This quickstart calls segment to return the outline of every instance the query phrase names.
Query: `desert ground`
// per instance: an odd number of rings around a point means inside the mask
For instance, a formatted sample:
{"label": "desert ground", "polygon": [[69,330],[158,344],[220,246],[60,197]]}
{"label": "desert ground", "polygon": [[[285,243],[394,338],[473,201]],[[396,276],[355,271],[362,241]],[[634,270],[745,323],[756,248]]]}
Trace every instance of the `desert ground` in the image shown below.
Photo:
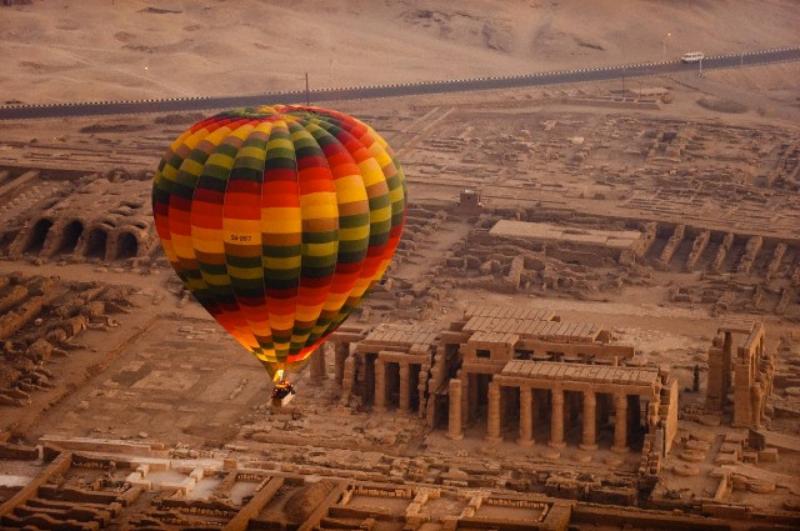
{"label": "desert ground", "polygon": [[699,49],[708,55],[782,46],[796,41],[800,16],[793,1],[686,2],[632,1],[547,1],[372,1],[320,2],[301,0],[270,2],[247,0],[216,2],[120,0],[109,6],[104,0],[41,1],[2,10],[0,77],[4,100],[16,99],[25,103],[141,99],[159,97],[243,94],[303,88],[306,71],[313,87],[334,87],[515,74],[579,66],[633,63],[678,57],[683,52]]}
{"label": "desert ground", "polygon": [[[369,123],[391,144],[406,173],[410,205],[404,236],[388,275],[297,383],[297,397],[285,408],[270,407],[268,376],[183,289],[163,254],[153,227],[150,202],[151,177],[166,146],[204,113],[154,114],[2,122],[0,141],[0,526],[83,529],[538,529],[755,528],[760,517],[775,529],[790,529],[800,522],[800,125],[799,64],[789,63],[705,72],[620,80],[530,88],[340,102],[336,107]],[[658,60],[698,48],[708,54],[796,45],[800,10],[795,2],[613,2],[337,2],[37,1],[0,10],[0,101],[38,103],[242,94],[301,88],[307,71],[313,85],[335,87],[480,76]],[[555,355],[542,363],[580,366],[593,376],[615,369],[654,382],[650,402],[629,401],[631,427],[621,453],[612,404],[597,393],[596,445],[586,444],[586,399],[567,392],[561,445],[548,418],[553,399],[534,392],[534,424],[525,435],[521,391],[501,391],[497,412],[484,379],[465,376],[471,339],[465,335],[456,358],[447,343],[486,311],[558,328],[564,350],[590,333],[596,360]],[[743,392],[764,393],[750,421],[739,420],[738,379],[717,407],[711,398],[719,376],[715,360],[730,329],[734,353],[744,364],[750,337],[765,338],[747,367],[760,378]],[[467,412],[455,414],[453,393],[468,385]],[[386,330],[420,339],[389,342]],[[504,330],[477,329],[495,342]],[[606,352],[629,352],[628,358],[603,359]]]}

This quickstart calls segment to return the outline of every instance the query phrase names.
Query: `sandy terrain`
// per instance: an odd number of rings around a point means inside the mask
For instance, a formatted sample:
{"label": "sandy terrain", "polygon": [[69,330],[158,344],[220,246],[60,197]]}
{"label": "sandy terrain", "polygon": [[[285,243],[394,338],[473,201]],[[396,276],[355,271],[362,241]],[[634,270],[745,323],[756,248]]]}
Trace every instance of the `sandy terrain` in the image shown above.
{"label": "sandy terrain", "polygon": [[[689,512],[712,501],[800,514],[800,486],[790,474],[800,462],[800,141],[797,63],[709,72],[701,79],[692,72],[629,81],[623,95],[620,80],[542,87],[341,102],[337,107],[372,124],[395,148],[406,172],[411,203],[402,243],[387,277],[346,324],[373,331],[384,325],[455,332],[467,307],[495,305],[558,315],[566,327],[599,330],[614,348],[634,347],[623,369],[653,373],[661,366],[677,379],[676,436],[670,454],[661,459],[653,492],[641,505]],[[613,452],[617,412],[598,416],[597,450],[580,446],[586,424],[574,393],[568,394],[564,449],[554,451],[549,413],[535,415],[534,444],[521,445],[522,398],[506,388],[499,439],[489,442],[489,390],[475,377],[476,411],[464,421],[462,440],[450,435],[450,378],[458,379],[457,357],[421,342],[431,388],[401,375],[399,364],[384,360],[384,405],[377,404],[375,359],[400,353],[350,353],[347,363],[329,348],[323,378],[309,370],[296,379],[298,395],[285,409],[268,407],[269,383],[262,369],[181,289],[154,236],[149,202],[152,172],[166,144],[199,117],[190,113],[3,122],[0,139],[0,478],[13,474],[20,484],[0,490],[0,505],[36,474],[16,455],[43,441],[78,450],[97,447],[127,457],[147,454],[179,459],[218,461],[293,478],[251,524],[302,522],[285,511],[297,487],[325,478],[343,482],[385,482],[394,488],[463,489],[462,495],[412,503],[437,516],[415,529],[439,529],[436,518],[459,515],[474,494],[485,492],[589,501],[594,509],[636,510],[612,491],[636,493],[653,477],[641,465],[654,454],[642,431],[647,421],[637,397],[628,452]],[[670,31],[667,56],[698,47],[710,53],[793,44],[800,14],[794,2],[644,2],[582,1],[356,2],[281,2],[157,2],[88,0],[0,7],[0,99],[39,102],[216,94],[298,88],[307,69],[316,84],[334,86],[484,75],[662,58],[661,35]],[[777,371],[762,429],[774,441],[763,457],[749,446],[747,427],[731,427],[731,405],[722,412],[706,406],[712,372],[709,350],[719,327],[764,322],[766,351],[774,355]],[[171,519],[161,495],[198,519],[195,503],[220,502],[212,493],[233,489],[237,474],[214,473],[181,494],[174,489],[190,472],[154,468],[143,474],[158,487],[124,510],[128,519],[150,509],[154,518]],[[349,520],[335,528],[358,528],[368,515],[373,529],[401,529],[411,499],[353,491]],[[57,488],[85,487],[89,478],[117,479],[91,488],[121,487],[131,470],[94,466],[66,472]],[[561,226],[570,241],[491,235],[499,222]],[[627,234],[629,247],[575,243],[587,234]],[[532,517],[530,511],[478,502],[484,515]],[[261,481],[259,474],[241,478],[250,494]],[[608,360],[592,359],[587,372],[605,371]],[[483,204],[470,204],[465,187],[479,192]],[[718,489],[723,472],[732,476],[730,490]],[[244,503],[240,491],[230,502],[237,511]],[[402,407],[402,381],[411,395]]]}
{"label": "sandy terrain", "polygon": [[51,102],[233,94],[303,88],[304,72],[310,72],[312,86],[341,86],[507,74],[553,69],[673,58],[688,50],[701,49],[710,54],[796,44],[800,13],[792,1],[686,2],[639,1],[622,3],[612,0],[562,2],[478,0],[468,2],[422,1],[375,2],[367,0],[338,2],[238,0],[234,2],[153,1],[119,0],[108,10],[106,0],[69,1],[35,1],[30,5],[1,8],[0,15],[0,83],[3,101]]}

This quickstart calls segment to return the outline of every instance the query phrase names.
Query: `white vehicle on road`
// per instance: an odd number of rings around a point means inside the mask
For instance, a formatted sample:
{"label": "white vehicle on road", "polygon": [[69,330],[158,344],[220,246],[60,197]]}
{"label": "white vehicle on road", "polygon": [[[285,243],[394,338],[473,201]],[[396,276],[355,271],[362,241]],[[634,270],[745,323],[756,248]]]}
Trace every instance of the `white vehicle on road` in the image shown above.
{"label": "white vehicle on road", "polygon": [[681,61],[684,63],[695,63],[699,62],[703,60],[705,56],[703,52],[696,51],[692,52],[687,52],[681,56]]}

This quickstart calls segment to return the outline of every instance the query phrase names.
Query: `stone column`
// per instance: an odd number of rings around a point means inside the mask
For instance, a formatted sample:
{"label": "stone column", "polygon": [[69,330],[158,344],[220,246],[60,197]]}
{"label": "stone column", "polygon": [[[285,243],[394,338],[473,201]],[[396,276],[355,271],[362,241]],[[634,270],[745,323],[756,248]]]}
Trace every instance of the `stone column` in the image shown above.
{"label": "stone column", "polygon": [[614,442],[612,447],[612,451],[619,452],[627,452],[627,420],[628,408],[627,395],[619,393],[614,395],[615,415],[614,438]]}
{"label": "stone column", "polygon": [[374,369],[374,406],[375,410],[381,412],[385,410],[386,392],[386,362],[379,357],[375,360]]}
{"label": "stone column", "polygon": [[335,380],[341,386],[344,373],[344,368],[345,360],[349,354],[349,344],[345,343],[334,343],[335,369]]}
{"label": "stone column", "polygon": [[448,437],[454,440],[459,440],[463,439],[462,420],[462,403],[461,399],[462,393],[462,380],[455,378],[449,380],[449,407],[448,430]]}
{"label": "stone column", "polygon": [[[465,424],[469,423],[471,419],[475,417],[477,410],[479,401],[478,394],[479,389],[478,382],[478,375],[474,373],[465,373],[462,377],[462,384],[463,395],[462,402],[463,406],[462,417]],[[465,371],[462,368],[460,372]],[[466,389],[463,388],[466,385]]]}
{"label": "stone column", "polygon": [[416,377],[417,384],[414,389],[417,397],[417,416],[420,418],[425,418],[427,406],[426,393],[428,384],[426,376],[429,375],[430,367],[424,364],[419,364],[417,370],[417,379]]}
{"label": "stone column", "polygon": [[564,393],[562,389],[558,388],[551,389],[552,398],[551,427],[549,446],[556,448],[561,448],[565,446],[564,437]]}
{"label": "stone column", "polygon": [[639,395],[630,395],[629,402],[629,415],[628,426],[629,430],[635,430],[640,428],[641,424],[641,400]]}
{"label": "stone column", "polygon": [[588,390],[583,393],[583,418],[582,443],[580,447],[585,450],[597,450],[596,437],[596,396],[594,391]]}
{"label": "stone column", "polygon": [[326,344],[323,344],[315,350],[315,351],[312,355],[310,362],[310,377],[312,382],[316,383],[320,383],[327,378],[325,363]]}
{"label": "stone column", "polygon": [[761,382],[757,381],[751,387],[751,423],[750,427],[755,430],[760,429],[761,425],[763,406],[763,398],[764,394]]}
{"label": "stone column", "polygon": [[345,358],[343,364],[342,387],[341,403],[345,405],[347,404],[351,396],[356,367],[355,362],[355,357],[349,357]]}
{"label": "stone column", "polygon": [[726,403],[728,393],[732,384],[733,348],[733,344],[732,333],[727,330],[724,334],[722,353],[722,388],[721,392],[722,402],[722,407],[724,407]]}
{"label": "stone column", "polygon": [[399,410],[402,412],[407,412],[410,408],[410,371],[409,364],[402,361],[399,365]]}
{"label": "stone column", "polygon": [[533,400],[532,389],[529,387],[520,387],[520,417],[519,421],[520,431],[519,445],[525,447],[530,447],[533,443]]}
{"label": "stone column", "polygon": [[487,441],[494,443],[501,441],[501,391],[500,384],[494,381],[489,384],[488,393],[487,437]]}

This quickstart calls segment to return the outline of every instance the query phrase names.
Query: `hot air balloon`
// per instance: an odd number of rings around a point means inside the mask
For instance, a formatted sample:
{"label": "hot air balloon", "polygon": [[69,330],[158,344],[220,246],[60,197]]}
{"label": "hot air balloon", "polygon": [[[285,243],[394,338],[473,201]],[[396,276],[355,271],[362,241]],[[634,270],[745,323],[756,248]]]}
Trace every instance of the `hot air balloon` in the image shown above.
{"label": "hot air balloon", "polygon": [[406,185],[404,175],[388,144],[371,127],[346,114],[313,106],[277,105],[230,110],[196,123],[172,143],[159,165],[153,184],[152,200],[156,229],[166,256],[188,290],[233,338],[261,362],[275,383],[273,398],[279,400],[294,393],[286,374],[303,369],[312,353],[348,318],[367,292],[384,274],[399,243],[406,212]]}

